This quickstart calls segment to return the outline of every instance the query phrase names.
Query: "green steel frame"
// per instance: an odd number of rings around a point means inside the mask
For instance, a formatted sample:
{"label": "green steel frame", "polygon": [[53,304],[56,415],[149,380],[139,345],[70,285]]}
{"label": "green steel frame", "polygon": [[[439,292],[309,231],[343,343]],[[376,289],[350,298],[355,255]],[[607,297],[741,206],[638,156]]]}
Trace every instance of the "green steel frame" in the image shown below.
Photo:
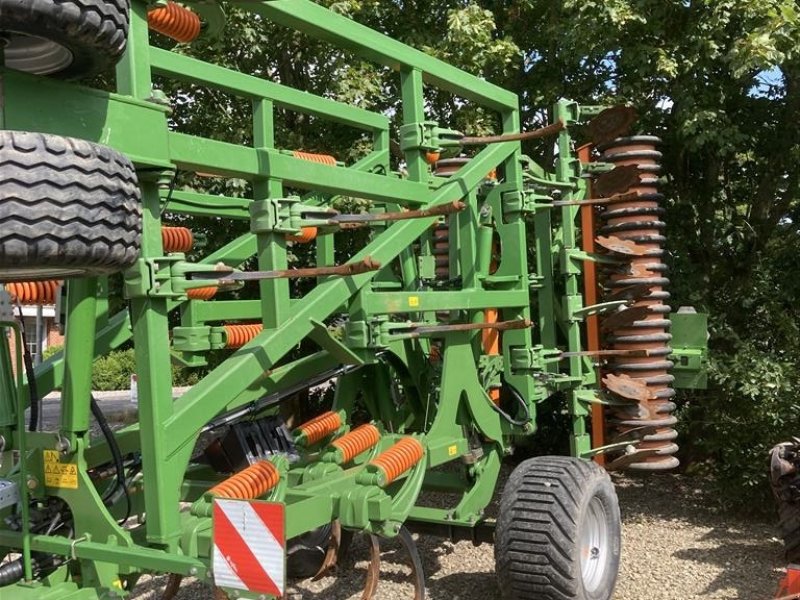
{"label": "green steel frame", "polygon": [[[573,426],[571,454],[587,457],[593,449],[585,425],[592,403],[600,403],[595,364],[586,357],[552,360],[557,349],[579,352],[584,348],[583,264],[596,258],[579,250],[578,207],[553,208],[544,192],[558,188],[567,201],[586,196],[585,167],[575,158],[569,127],[600,110],[560,100],[552,116],[567,126],[558,135],[559,158],[552,174],[523,158],[518,141],[487,145],[449,179],[432,176],[425,157],[440,132],[425,116],[424,86],[435,86],[497,113],[504,134],[520,131],[518,97],[305,0],[233,2],[272,21],[326,41],[396,71],[400,77],[406,177],[390,172],[390,124],[387,117],[150,46],[145,1],[134,0],[128,51],[117,69],[118,93],[112,94],[5,69],[3,127],[72,136],[106,144],[128,155],[138,168],[143,198],[144,226],[141,259],[124,277],[129,309],[111,316],[95,279],[71,280],[68,285],[66,348],[35,371],[40,394],[63,389],[61,422],[58,432],[26,434],[21,420],[28,393],[14,383],[7,346],[0,342],[0,433],[7,442],[2,457],[2,476],[19,481],[25,497],[58,496],[67,502],[75,518],[74,539],[31,533],[24,521],[21,530],[0,529],[0,547],[23,550],[28,558],[26,581],[0,590],[0,600],[124,597],[140,573],[152,571],[209,577],[211,526],[204,493],[221,478],[190,460],[202,426],[219,415],[348,365],[359,367],[339,376],[333,408],[347,417],[361,401],[384,432],[373,456],[409,434],[423,442],[426,456],[400,480],[382,489],[362,457],[348,468],[319,458],[319,446],[294,465],[276,458],[283,480],[267,497],[287,504],[287,534],[292,537],[337,519],[346,527],[393,537],[407,519],[469,528],[480,522],[496,487],[502,460],[516,440],[535,433],[537,403],[560,391],[567,395]],[[200,285],[185,274],[223,263],[235,268],[254,255],[261,271],[287,268],[286,234],[305,224],[290,209],[297,199],[284,197],[284,188],[306,190],[303,205],[326,207],[338,194],[370,199],[375,211],[436,206],[463,199],[467,208],[449,217],[452,245],[450,268],[459,280],[441,288],[425,284],[425,258],[409,250],[421,240],[423,256],[435,216],[374,227],[369,243],[351,261],[372,257],[382,269],[352,276],[320,278],[308,295],[293,299],[286,278],[260,281],[260,301],[187,300],[186,289]],[[110,461],[106,444],[88,438],[92,360],[132,340],[135,347],[140,421],[117,434],[123,452],[141,451],[142,474],[133,485],[134,512],[147,520],[127,530],[117,524],[123,506],[105,507],[86,469]],[[249,221],[252,229],[195,264],[162,249],[161,222],[166,190],[175,170],[209,173],[252,181],[253,198],[229,198],[186,192],[172,193],[168,212]],[[172,132],[167,109],[153,94],[154,75],[214,88],[253,102],[253,148]],[[331,166],[300,160],[276,145],[272,124],[276,107],[350,126],[372,136],[372,151],[354,164]],[[185,364],[203,365],[206,351],[220,347],[220,322],[261,320],[265,329],[174,402],[169,364],[177,355]],[[406,321],[432,323],[444,310],[458,323],[480,323],[491,308],[500,309],[501,321],[531,319],[533,328],[503,331],[501,355],[485,355],[479,330],[433,333],[442,355],[435,365],[431,360],[433,337],[403,335]],[[501,378],[525,400],[530,417],[513,425],[494,409],[487,390]],[[61,462],[77,468],[78,487],[45,487],[42,476],[46,450],[57,450]],[[60,555],[71,560],[43,580],[30,581],[30,551]],[[447,510],[416,506],[422,490],[444,490],[461,494]],[[332,232],[317,239],[317,266],[333,264]],[[332,336],[323,323],[341,312],[350,316],[343,339]],[[285,358],[306,337],[322,349],[294,361]],[[493,235],[502,251],[498,268],[491,271]],[[168,314],[180,309],[181,326],[170,333]],[[485,175],[499,167],[503,182],[487,184]],[[441,471],[434,468],[456,462],[461,469]],[[181,502],[195,502],[190,513],[180,511]],[[402,389],[403,403],[394,400],[391,390]],[[12,450],[24,456],[14,466]]]}

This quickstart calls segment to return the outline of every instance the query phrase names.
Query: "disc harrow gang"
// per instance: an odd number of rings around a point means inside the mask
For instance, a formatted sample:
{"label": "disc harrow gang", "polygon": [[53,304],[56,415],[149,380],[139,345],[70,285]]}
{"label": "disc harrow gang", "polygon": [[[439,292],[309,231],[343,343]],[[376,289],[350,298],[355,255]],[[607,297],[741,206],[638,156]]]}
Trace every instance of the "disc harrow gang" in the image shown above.
{"label": "disc harrow gang", "polygon": [[601,160],[629,170],[636,169],[638,173],[637,182],[629,189],[637,194],[636,198],[608,206],[600,214],[601,222],[599,244],[624,259],[626,270],[622,273],[606,270],[605,286],[615,298],[628,292],[629,306],[606,317],[601,325],[606,332],[606,346],[614,350],[643,350],[648,354],[643,357],[625,356],[609,358],[606,368],[609,375],[603,380],[607,390],[631,402],[615,405],[609,409],[609,424],[613,429],[610,442],[638,427],[651,426],[656,428],[654,432],[644,435],[636,450],[641,460],[627,459],[626,468],[633,470],[669,470],[679,465],[673,454],[677,451],[673,396],[674,396],[670,340],[670,308],[665,302],[669,299],[667,269],[663,261],[665,241],[662,201],[663,197],[658,188],[661,153],[656,149],[661,140],[652,136],[635,136],[616,139],[600,147]]}

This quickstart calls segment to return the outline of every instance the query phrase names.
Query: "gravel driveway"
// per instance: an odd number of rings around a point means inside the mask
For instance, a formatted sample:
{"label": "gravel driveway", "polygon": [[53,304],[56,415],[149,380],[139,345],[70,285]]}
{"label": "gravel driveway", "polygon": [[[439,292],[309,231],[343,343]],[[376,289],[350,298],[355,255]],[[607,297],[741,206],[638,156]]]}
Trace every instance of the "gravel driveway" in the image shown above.
{"label": "gravel driveway", "polygon": [[[681,476],[664,475],[638,478],[615,476],[623,517],[623,560],[615,600],[765,600],[773,598],[782,565],[781,544],[775,537],[774,523],[761,519],[745,520],[726,517],[710,510],[701,483]],[[494,577],[493,547],[488,544],[475,548],[469,541],[456,544],[432,538],[424,538],[419,543],[428,582],[428,597],[432,600],[499,600]],[[305,581],[293,584],[287,594],[288,600],[359,600],[366,568],[366,549],[355,541],[350,560],[338,577],[328,577],[316,582]],[[413,598],[413,588],[407,582],[410,571],[405,565],[405,557],[397,544],[386,542],[383,546],[382,580],[375,598],[404,600]],[[130,600],[157,600],[164,585],[164,577],[142,582]],[[213,596],[209,588],[188,579],[176,600],[210,600]]]}

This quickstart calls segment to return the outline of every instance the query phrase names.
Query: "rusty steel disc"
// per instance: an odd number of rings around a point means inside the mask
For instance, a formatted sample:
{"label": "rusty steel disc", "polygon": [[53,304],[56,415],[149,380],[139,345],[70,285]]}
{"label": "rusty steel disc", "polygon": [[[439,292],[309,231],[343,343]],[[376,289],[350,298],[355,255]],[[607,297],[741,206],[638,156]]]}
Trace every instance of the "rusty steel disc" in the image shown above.
{"label": "rusty steel disc", "polygon": [[607,197],[626,192],[632,187],[640,184],[640,169],[635,165],[622,165],[600,175],[594,180],[593,187],[594,192],[600,196]]}
{"label": "rusty steel disc", "polygon": [[594,240],[597,245],[611,252],[628,256],[643,256],[647,254],[648,250],[642,246],[631,240],[627,240],[614,236],[599,236]]}
{"label": "rusty steel disc", "polygon": [[601,331],[610,331],[619,328],[623,328],[631,325],[636,322],[644,319],[652,314],[649,307],[645,306],[637,306],[615,312],[603,319],[601,323]]}
{"label": "rusty steel disc", "polygon": [[630,132],[632,125],[639,119],[636,110],[631,107],[621,106],[616,106],[604,110],[588,123],[588,131],[593,143],[599,145],[607,143],[619,137],[627,136]]}
{"label": "rusty steel disc", "polygon": [[602,381],[606,389],[623,398],[643,402],[654,399],[653,394],[646,384],[639,381],[627,375],[617,375],[610,373],[603,377]]}

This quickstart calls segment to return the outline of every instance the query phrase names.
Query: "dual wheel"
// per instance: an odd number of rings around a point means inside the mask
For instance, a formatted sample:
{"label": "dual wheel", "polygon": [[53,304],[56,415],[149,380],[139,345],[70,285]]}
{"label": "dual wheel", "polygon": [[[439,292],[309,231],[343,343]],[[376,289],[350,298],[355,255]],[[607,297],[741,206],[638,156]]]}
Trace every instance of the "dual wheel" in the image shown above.
{"label": "dual wheel", "polygon": [[[131,266],[139,254],[141,231],[140,191],[134,167],[125,156],[107,147],[81,140],[45,134],[0,130],[0,281],[34,280],[103,275],[123,270]],[[39,75],[73,78],[99,72],[116,64],[125,50],[128,32],[130,0],[0,0],[0,38],[6,67]]]}
{"label": "dual wheel", "polygon": [[518,465],[511,475],[502,494],[495,536],[496,573],[503,600],[608,600],[612,597],[620,562],[621,539],[619,506],[614,487],[606,471],[592,462],[568,457],[548,456],[529,459]]}

